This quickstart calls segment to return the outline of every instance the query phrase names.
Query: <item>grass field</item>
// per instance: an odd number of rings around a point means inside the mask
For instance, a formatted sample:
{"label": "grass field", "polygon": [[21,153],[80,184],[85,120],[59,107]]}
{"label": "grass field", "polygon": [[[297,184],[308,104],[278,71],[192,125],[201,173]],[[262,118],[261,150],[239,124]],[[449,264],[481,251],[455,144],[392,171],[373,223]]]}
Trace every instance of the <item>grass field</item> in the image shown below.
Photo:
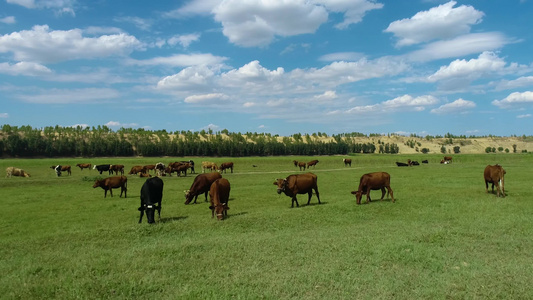
{"label": "grass field", "polygon": [[[75,169],[75,165],[82,162],[125,164],[127,171],[134,165],[153,164],[160,161],[167,163],[185,158],[124,158],[0,159],[1,171],[10,165],[22,168],[31,173],[32,178],[0,178],[0,203],[2,210],[0,221],[0,299],[135,299],[139,298],[170,299],[525,299],[533,299],[533,291],[529,285],[533,280],[533,187],[531,172],[533,154],[486,154],[481,155],[455,155],[451,165],[439,165],[440,155],[365,155],[353,157],[352,167],[344,167],[341,157],[317,157],[320,161],[313,171],[317,176],[322,205],[318,205],[315,195],[307,207],[307,195],[298,196],[300,207],[290,209],[291,198],[276,194],[275,179],[299,172],[291,160],[309,161],[315,157],[193,158],[199,172],[201,160],[235,162],[235,172],[222,175],[231,182],[231,191],[229,217],[223,221],[214,220],[202,195],[196,204],[184,205],[184,191],[190,187],[193,177],[164,177],[162,220],[154,225],[138,224],[139,192],[144,179],[128,175],[128,198],[119,198],[120,190],[104,199],[104,190],[91,188],[98,172]],[[356,190],[361,174],[375,171],[389,171],[396,203],[387,200],[358,205],[350,191]],[[486,164],[502,164],[507,172],[505,180],[506,198],[485,193],[483,170]],[[50,165],[69,164],[73,166],[73,176],[56,177]],[[395,167],[394,161],[429,159],[429,164],[403,168]],[[375,201],[380,198],[379,191],[371,193]]]}

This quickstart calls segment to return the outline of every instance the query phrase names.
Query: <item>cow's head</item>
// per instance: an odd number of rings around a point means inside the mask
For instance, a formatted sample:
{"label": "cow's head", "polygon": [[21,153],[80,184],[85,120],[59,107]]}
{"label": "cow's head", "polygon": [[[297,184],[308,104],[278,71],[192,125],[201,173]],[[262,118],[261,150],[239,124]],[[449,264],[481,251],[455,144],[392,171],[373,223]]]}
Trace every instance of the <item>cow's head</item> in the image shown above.
{"label": "cow's head", "polygon": [[359,191],[352,191],[351,194],[355,195],[356,199],[356,204],[361,204],[361,200],[363,193],[364,192],[357,190]]}
{"label": "cow's head", "polygon": [[285,191],[287,184],[287,180],[282,178],[278,179],[276,179],[276,180],[273,184],[277,186],[277,193],[280,194]]}
{"label": "cow's head", "polygon": [[227,205],[227,203],[220,203],[222,204],[218,204],[215,206],[210,206],[209,208],[215,212],[218,220],[223,220],[226,213],[226,210],[229,210],[229,208]]}
{"label": "cow's head", "polygon": [[24,171],[23,172],[23,176],[26,177],[31,177],[30,174]]}
{"label": "cow's head", "polygon": [[146,214],[147,220],[149,224],[151,224],[155,223],[155,211],[160,208],[153,204],[143,204],[143,206],[139,207],[138,211],[144,211]]}
{"label": "cow's head", "polygon": [[93,188],[95,188],[100,187],[102,182],[104,181],[102,180],[96,180],[93,186]]}
{"label": "cow's head", "polygon": [[184,190],[185,196],[185,200],[186,198],[185,204],[189,204],[192,200],[194,197],[194,195],[189,191],[191,190],[186,190],[185,192]]}

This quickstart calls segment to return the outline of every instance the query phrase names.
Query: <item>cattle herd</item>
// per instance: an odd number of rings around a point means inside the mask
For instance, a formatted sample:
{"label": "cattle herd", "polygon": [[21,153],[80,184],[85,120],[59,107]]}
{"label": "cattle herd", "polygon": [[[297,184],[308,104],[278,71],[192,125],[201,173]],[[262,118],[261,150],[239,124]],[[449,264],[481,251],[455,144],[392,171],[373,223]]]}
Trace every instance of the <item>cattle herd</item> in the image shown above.
{"label": "cattle herd", "polygon": [[[230,183],[226,178],[222,178],[222,172],[226,173],[228,169],[233,173],[234,167],[233,162],[226,162],[219,165],[208,161],[202,161],[202,173],[195,177],[189,189],[185,191],[185,204],[196,203],[198,196],[205,194],[205,202],[208,202],[208,193],[210,200],[210,208],[213,219],[216,214],[218,220],[222,220],[227,214],[230,189]],[[139,223],[142,222],[143,214],[147,215],[148,223],[154,223],[156,209],[160,218],[164,182],[160,177],[165,176],[172,176],[172,172],[179,176],[186,176],[188,169],[191,174],[195,174],[194,161],[171,162],[166,167],[162,162],[152,165],[133,166],[127,175],[137,175],[148,178],[142,186],[140,195],[140,214]],[[317,175],[309,172],[301,174],[294,174],[284,178],[277,179],[273,184],[277,186],[277,194],[283,193],[292,199],[291,207],[298,206],[297,194],[308,194],[308,200],[307,205],[309,205],[314,191],[319,204],[321,204],[318,188]],[[104,191],[104,199],[108,192],[113,196],[112,189],[121,188],[121,193],[119,197],[127,197],[127,178],[124,174],[124,165],[116,164],[117,165],[108,164],[94,165],[87,163],[81,163],[76,165],[81,171],[94,169],[101,174],[106,171],[110,175],[116,175],[103,179],[99,179],[94,182],[93,188],[101,187]],[[390,182],[390,174],[383,172],[375,172],[361,175],[358,189],[350,193],[356,196],[356,204],[361,204],[362,195],[366,195],[366,202],[371,203],[370,190],[382,190],[381,201],[385,196],[385,191],[390,196],[391,202],[395,202]],[[502,166],[498,165],[487,165],[484,171],[484,178],[487,194],[489,185],[492,184],[492,194],[496,185],[496,197],[505,197],[504,180],[505,171]],[[6,170],[6,177],[18,176],[23,177],[30,177],[30,174],[19,168],[9,166]],[[64,172],[71,176],[71,165],[57,165],[50,167],[58,177]],[[319,161],[301,162],[294,160],[293,164],[302,171],[311,167],[315,168]],[[397,166],[404,167],[420,165],[417,161],[408,160],[407,163],[396,162]],[[446,164],[452,163],[452,157],[446,155],[439,163]],[[352,159],[343,159],[344,166],[351,166]],[[150,171],[154,171],[154,176],[150,175]],[[429,163],[425,159],[422,163]]]}

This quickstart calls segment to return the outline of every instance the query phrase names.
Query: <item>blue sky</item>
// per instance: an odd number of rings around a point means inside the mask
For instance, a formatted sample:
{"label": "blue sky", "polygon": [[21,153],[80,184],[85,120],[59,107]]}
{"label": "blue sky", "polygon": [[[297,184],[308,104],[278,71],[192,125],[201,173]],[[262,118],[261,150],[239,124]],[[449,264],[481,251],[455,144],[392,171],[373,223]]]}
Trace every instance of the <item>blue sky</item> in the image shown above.
{"label": "blue sky", "polygon": [[321,132],[331,134],[354,132],[432,135],[533,135],[533,61],[532,0],[483,1],[389,0],[208,0],[179,1],[79,0],[0,0],[0,124],[27,125],[37,128],[48,126],[91,126],[106,125],[114,130],[126,127],[173,131],[179,130],[226,129],[232,132],[262,132],[285,135]]}

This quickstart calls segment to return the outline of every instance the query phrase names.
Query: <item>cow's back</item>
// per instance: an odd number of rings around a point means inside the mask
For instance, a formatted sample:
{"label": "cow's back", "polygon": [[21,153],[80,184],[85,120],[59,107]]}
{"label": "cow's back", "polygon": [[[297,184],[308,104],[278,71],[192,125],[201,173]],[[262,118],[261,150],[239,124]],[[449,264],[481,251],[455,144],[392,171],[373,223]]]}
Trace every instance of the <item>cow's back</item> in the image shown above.
{"label": "cow's back", "polygon": [[301,193],[306,193],[313,188],[317,187],[317,176],[312,173],[306,173],[304,174],[297,174],[288,176],[286,180],[287,180],[288,188],[296,194]]}
{"label": "cow's back", "polygon": [[161,202],[163,193],[163,187],[164,185],[163,180],[158,177],[154,177],[146,180],[141,189],[141,198],[142,202],[148,204],[152,204]]}
{"label": "cow's back", "polygon": [[230,184],[228,180],[224,178],[218,178],[211,184],[210,191],[209,193],[211,198],[214,203],[227,203],[227,202],[229,198],[230,190]]}
{"label": "cow's back", "polygon": [[496,183],[502,179],[503,179],[504,173],[503,167],[499,165],[487,165],[484,171],[484,177],[485,181],[493,183]]}

